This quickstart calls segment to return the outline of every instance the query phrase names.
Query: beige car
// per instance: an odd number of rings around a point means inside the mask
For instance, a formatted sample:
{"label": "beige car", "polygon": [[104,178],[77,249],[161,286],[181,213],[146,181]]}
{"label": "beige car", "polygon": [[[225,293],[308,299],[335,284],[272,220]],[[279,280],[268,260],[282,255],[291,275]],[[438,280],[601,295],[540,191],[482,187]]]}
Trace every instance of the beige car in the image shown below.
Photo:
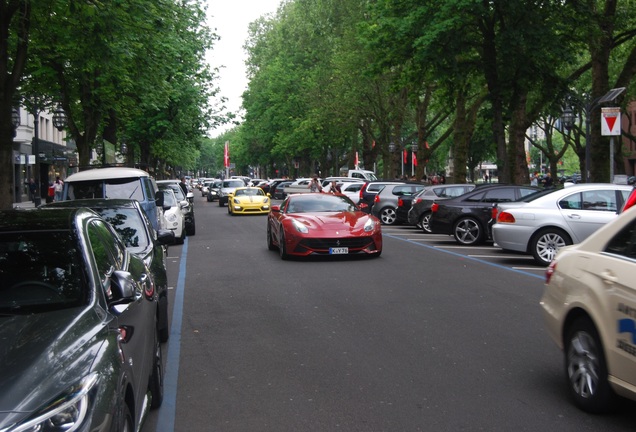
{"label": "beige car", "polygon": [[565,371],[569,385],[569,390],[577,406],[588,412],[600,413],[610,410],[617,395],[636,400],[636,208],[631,208],[606,225],[579,244],[562,248],[546,271],[546,285],[541,304],[549,333],[565,354]]}

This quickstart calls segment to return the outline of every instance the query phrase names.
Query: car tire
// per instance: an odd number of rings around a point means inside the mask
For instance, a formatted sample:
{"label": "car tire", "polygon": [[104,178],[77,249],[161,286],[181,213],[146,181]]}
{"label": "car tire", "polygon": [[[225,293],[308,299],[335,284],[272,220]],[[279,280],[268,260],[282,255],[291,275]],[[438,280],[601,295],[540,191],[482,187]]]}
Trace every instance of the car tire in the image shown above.
{"label": "car tire", "polygon": [[220,197],[218,201],[218,206],[221,207],[223,207],[224,203],[223,205],[223,201]]}
{"label": "car tire", "polygon": [[159,297],[158,308],[158,323],[159,341],[162,343],[168,342],[170,330],[169,327],[168,299],[167,295]]}
{"label": "car tire", "polygon": [[456,222],[453,230],[453,234],[457,243],[469,246],[480,244],[484,241],[484,230],[477,220],[470,218],[462,218]]}
{"label": "car tire", "polygon": [[278,246],[280,258],[283,260],[288,260],[289,256],[286,249],[285,242],[284,234],[282,231],[279,237],[279,244]]}
{"label": "car tire", "polygon": [[190,236],[194,236],[196,233],[196,228],[194,216],[192,218],[192,222],[186,226],[187,235]]}
{"label": "car tire", "polygon": [[152,396],[151,405],[152,410],[161,407],[164,397],[164,381],[163,366],[162,349],[157,334],[156,338],[153,362],[152,368],[152,372],[149,383],[149,390]]}
{"label": "car tire", "polygon": [[396,223],[397,217],[395,209],[391,207],[385,207],[380,211],[379,216],[379,218],[384,225],[392,225]]}
{"label": "car tire", "polygon": [[184,228],[180,237],[175,237],[175,243],[178,244],[183,244],[185,240],[186,235],[185,230]]}
{"label": "car tire", "polygon": [[268,222],[267,231],[267,245],[269,250],[275,250],[277,249],[273,242],[270,224]]}
{"label": "car tire", "polygon": [[568,383],[569,391],[573,398],[575,404],[584,411],[597,414],[608,412],[614,404],[616,397],[610,386],[608,379],[608,372],[602,344],[594,324],[586,317],[576,318],[565,332],[564,350],[565,358],[565,373]]}
{"label": "car tire", "polygon": [[419,222],[420,227],[425,234],[431,234],[432,232],[431,228],[430,227],[430,222],[431,212],[429,211],[421,215]]}
{"label": "car tire", "polygon": [[557,228],[546,228],[537,232],[532,238],[530,242],[530,250],[536,262],[542,265],[548,266],[554,258],[559,249],[567,245],[571,245],[572,241],[567,233]]}

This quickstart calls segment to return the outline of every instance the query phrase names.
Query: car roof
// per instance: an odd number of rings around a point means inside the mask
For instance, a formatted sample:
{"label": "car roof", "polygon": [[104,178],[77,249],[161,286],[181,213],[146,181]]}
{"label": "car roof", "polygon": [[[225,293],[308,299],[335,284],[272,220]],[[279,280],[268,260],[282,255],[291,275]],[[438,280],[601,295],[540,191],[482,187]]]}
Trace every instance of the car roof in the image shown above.
{"label": "car roof", "polygon": [[75,226],[77,217],[94,217],[98,215],[90,209],[84,208],[55,208],[43,209],[45,207],[36,209],[27,209],[5,210],[0,211],[0,232],[23,231],[40,231],[63,230],[72,230]]}
{"label": "car roof", "polygon": [[60,208],[64,207],[66,208],[77,207],[100,208],[141,208],[137,200],[117,198],[116,199],[106,198],[94,198],[96,199],[87,198],[83,199],[60,201],[54,202],[43,205],[42,208]]}
{"label": "car roof", "polygon": [[121,178],[151,177],[148,172],[139,169],[120,167],[109,167],[105,168],[100,168],[83,171],[70,175],[64,181],[66,182],[82,181]]}

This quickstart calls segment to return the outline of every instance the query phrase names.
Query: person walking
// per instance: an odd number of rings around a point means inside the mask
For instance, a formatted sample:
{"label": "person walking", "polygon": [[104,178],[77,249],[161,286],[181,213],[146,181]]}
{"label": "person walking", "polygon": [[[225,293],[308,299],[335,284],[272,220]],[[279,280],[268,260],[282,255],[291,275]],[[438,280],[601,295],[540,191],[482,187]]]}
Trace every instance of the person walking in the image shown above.
{"label": "person walking", "polygon": [[535,171],[531,179],[530,186],[538,186],[539,177],[538,172]]}
{"label": "person walking", "polygon": [[58,175],[54,183],[54,201],[62,201],[62,199],[63,187],[64,183]]}
{"label": "person walking", "polygon": [[314,176],[312,180],[309,185],[309,188],[310,192],[322,192],[322,188],[319,181],[317,176]]}
{"label": "person walking", "polygon": [[30,198],[32,202],[36,202],[35,201],[37,190],[37,186],[35,181],[34,178],[30,178],[28,186],[29,190]]}

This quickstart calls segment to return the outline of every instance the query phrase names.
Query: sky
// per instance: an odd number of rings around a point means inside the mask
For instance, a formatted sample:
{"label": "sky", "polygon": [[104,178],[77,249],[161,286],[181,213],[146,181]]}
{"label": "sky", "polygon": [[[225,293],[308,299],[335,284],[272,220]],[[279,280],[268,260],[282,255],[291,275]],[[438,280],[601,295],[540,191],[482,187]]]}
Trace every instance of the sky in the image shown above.
{"label": "sky", "polygon": [[[220,67],[219,78],[215,83],[220,89],[220,94],[228,99],[226,103],[227,109],[232,112],[238,112],[242,103],[241,95],[247,88],[248,83],[245,74],[245,62],[247,58],[243,46],[247,38],[249,23],[264,15],[276,12],[281,0],[207,0],[208,27],[220,36],[220,40],[216,41],[212,50],[207,57],[208,64],[213,68]],[[219,135],[232,127],[230,125],[210,132],[213,137]]]}

